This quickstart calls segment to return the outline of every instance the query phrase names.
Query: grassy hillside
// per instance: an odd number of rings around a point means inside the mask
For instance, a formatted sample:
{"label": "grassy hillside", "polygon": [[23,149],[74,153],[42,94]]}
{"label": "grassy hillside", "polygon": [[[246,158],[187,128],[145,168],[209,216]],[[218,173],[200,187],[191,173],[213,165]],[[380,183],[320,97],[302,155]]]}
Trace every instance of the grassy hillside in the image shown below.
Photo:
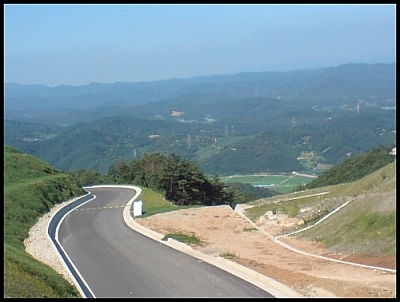
{"label": "grassy hillside", "polygon": [[357,180],[385,166],[393,161],[393,157],[390,153],[392,148],[386,148],[381,147],[377,148],[374,148],[366,152],[344,160],[339,164],[331,168],[323,173],[317,178],[311,182],[299,188],[301,189],[309,189],[338,184]]}
{"label": "grassy hillside", "polygon": [[20,152],[12,147],[4,146],[4,293],[11,297],[79,297],[78,291],[67,282],[62,276],[46,265],[34,259],[26,253],[23,242],[28,236],[29,229],[34,225],[41,216],[47,212],[56,204],[84,194],[86,193],[71,177],[60,172],[37,158]]}
{"label": "grassy hillside", "polygon": [[346,207],[334,214],[328,219],[318,224],[318,227],[314,227],[299,233],[298,236],[312,239],[318,241],[323,242],[327,248],[335,251],[348,253],[349,252],[360,253],[367,256],[387,256],[396,255],[396,163],[392,163],[370,174],[358,181],[353,182],[332,187],[332,196],[340,196],[351,201]]}
{"label": "grassy hillside", "polygon": [[335,209],[349,201],[349,204],[316,225],[294,235],[324,243],[326,248],[337,252],[361,254],[367,256],[391,256],[396,255],[396,162],[392,162],[384,167],[356,181],[329,186],[258,200],[249,204],[255,206],[246,210],[246,215],[254,221],[269,211],[276,213],[282,213],[304,220],[305,224],[297,229],[286,229],[280,234],[287,234],[314,224]]}

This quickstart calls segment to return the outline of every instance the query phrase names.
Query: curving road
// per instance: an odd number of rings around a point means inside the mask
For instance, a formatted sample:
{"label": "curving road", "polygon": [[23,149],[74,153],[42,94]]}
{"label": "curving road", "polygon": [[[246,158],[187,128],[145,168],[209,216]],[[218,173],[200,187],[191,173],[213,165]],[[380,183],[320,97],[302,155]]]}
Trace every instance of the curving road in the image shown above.
{"label": "curving road", "polygon": [[132,189],[108,188],[92,188],[88,189],[96,198],[82,205],[69,213],[62,222],[58,231],[58,238],[64,250],[75,267],[79,269],[79,274],[95,297],[221,297],[262,297],[267,298],[273,296],[264,290],[240,278],[217,267],[178,251],[162,243],[149,238],[131,229],[123,220],[123,207],[136,194]]}

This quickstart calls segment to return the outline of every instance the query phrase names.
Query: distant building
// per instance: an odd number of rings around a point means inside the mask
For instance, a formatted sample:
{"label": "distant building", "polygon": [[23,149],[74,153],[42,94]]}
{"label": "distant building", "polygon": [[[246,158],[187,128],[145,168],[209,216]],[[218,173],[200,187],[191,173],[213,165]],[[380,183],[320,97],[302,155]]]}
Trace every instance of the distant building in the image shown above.
{"label": "distant building", "polygon": [[184,114],[184,112],[176,111],[177,110],[172,110],[171,115],[172,116],[179,116],[183,114]]}

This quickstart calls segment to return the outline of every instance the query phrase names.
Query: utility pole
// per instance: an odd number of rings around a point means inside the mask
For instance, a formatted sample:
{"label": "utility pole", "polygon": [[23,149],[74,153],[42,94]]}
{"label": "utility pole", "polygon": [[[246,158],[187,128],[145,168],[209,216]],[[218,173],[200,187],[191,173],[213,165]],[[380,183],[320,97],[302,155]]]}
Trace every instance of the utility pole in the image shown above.
{"label": "utility pole", "polygon": [[292,120],[292,127],[296,127],[295,126],[297,123],[293,115]]}

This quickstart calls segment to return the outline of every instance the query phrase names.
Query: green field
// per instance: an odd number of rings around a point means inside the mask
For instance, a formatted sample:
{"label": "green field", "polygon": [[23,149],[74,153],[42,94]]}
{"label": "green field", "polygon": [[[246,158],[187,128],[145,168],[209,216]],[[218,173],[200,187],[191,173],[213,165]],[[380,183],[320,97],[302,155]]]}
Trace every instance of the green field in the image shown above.
{"label": "green field", "polygon": [[286,175],[235,175],[231,176],[221,177],[221,181],[228,183],[236,182],[243,183],[247,183],[257,187],[264,187],[278,192],[284,194],[292,192],[297,186],[306,184],[312,181],[314,178],[310,176],[306,176],[293,174],[288,174]]}

